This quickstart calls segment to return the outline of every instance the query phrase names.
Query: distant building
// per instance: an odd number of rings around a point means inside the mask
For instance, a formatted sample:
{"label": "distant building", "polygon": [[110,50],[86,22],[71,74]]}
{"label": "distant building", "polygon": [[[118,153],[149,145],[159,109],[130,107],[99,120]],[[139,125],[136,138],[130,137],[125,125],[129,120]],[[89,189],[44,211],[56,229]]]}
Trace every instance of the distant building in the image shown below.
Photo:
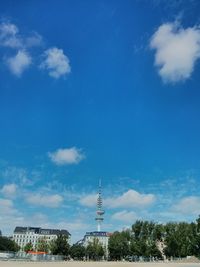
{"label": "distant building", "polygon": [[2,233],[0,229],[0,236],[2,236]]}
{"label": "distant building", "polygon": [[13,235],[13,239],[20,247],[22,251],[24,247],[27,243],[32,243],[34,249],[36,249],[37,248],[38,240],[44,239],[48,243],[53,240],[56,239],[59,234],[66,235],[68,239],[69,243],[70,241],[71,234],[66,230],[50,229],[43,229],[39,227],[19,227],[17,226],[14,231]]}
{"label": "distant building", "polygon": [[86,232],[86,233],[82,241],[82,245],[86,247],[90,244],[88,243],[93,243],[94,240],[97,239],[104,249],[106,256],[107,258],[108,254],[108,241],[111,234],[107,232],[101,231],[94,231],[92,232]]}

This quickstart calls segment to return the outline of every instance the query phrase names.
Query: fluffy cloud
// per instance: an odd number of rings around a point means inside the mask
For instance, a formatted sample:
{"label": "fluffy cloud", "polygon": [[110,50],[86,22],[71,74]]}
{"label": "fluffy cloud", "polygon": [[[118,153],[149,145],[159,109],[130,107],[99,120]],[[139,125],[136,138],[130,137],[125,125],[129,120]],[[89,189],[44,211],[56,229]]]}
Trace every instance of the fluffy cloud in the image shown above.
{"label": "fluffy cloud", "polygon": [[5,207],[7,210],[7,208],[11,208],[13,206],[13,202],[11,200],[5,199],[0,198],[0,203],[1,207]]}
{"label": "fluffy cloud", "polygon": [[84,206],[91,207],[95,206],[97,201],[97,194],[90,194],[88,195],[87,195],[81,198],[79,202],[80,202],[80,204]]}
{"label": "fluffy cloud", "polygon": [[0,198],[0,205],[1,207],[0,211],[0,215],[4,216],[5,215],[9,215],[17,213],[17,212],[13,205],[13,201],[9,199]]}
{"label": "fluffy cloud", "polygon": [[172,207],[172,211],[178,213],[185,215],[199,215],[200,207],[200,197],[193,196],[189,196],[182,199]]}
{"label": "fluffy cloud", "polygon": [[8,197],[12,197],[15,196],[17,189],[17,185],[13,183],[12,184],[8,184],[4,185],[1,191],[4,195]]}
{"label": "fluffy cloud", "polygon": [[[109,198],[105,198],[103,202],[104,202],[105,206],[109,207],[110,208],[122,208],[122,207],[126,208],[130,208],[145,207],[151,205],[155,200],[156,199],[154,195],[152,194],[141,194],[138,192],[132,189],[131,189],[117,197]],[[83,206],[91,207],[95,205],[97,199],[97,195],[95,194],[90,194],[86,196],[81,198],[80,200],[80,204],[85,205]]]}
{"label": "fluffy cloud", "polygon": [[42,36],[37,33],[38,32],[33,32],[32,34],[25,39],[24,43],[25,47],[30,48],[28,47],[41,46],[43,44],[43,40]]}
{"label": "fluffy cloud", "polygon": [[109,198],[105,200],[105,204],[112,208],[127,207],[143,207],[148,206],[154,202],[155,200],[155,196],[152,194],[141,194],[138,192],[134,190],[131,189],[129,190],[121,195],[121,196],[113,198]]}
{"label": "fluffy cloud", "polygon": [[1,205],[0,212],[0,229],[2,230],[3,234],[11,235],[13,230],[16,225],[21,225],[21,215],[19,211],[14,207],[13,202],[12,200],[3,198],[0,198],[0,207]]}
{"label": "fluffy cloud", "polygon": [[[43,37],[36,32],[32,32],[27,34],[21,34],[18,28],[15,24],[9,22],[9,21],[7,22],[0,23],[0,46],[5,48],[5,54],[4,58],[7,58],[6,63],[13,74],[20,77],[25,70],[29,67],[32,62],[32,57],[30,56],[31,52],[30,48],[43,45]],[[71,69],[68,57],[64,54],[63,50],[55,47],[46,50],[43,54],[43,60],[39,68],[47,70],[50,76],[57,79],[66,75],[70,73]],[[9,53],[13,50],[17,51],[16,55],[12,57],[8,57]]]}
{"label": "fluffy cloud", "polygon": [[31,57],[30,56],[26,51],[20,50],[19,50],[15,56],[7,59],[7,64],[11,72],[15,75],[19,77],[20,77],[23,72],[29,67],[32,61]]}
{"label": "fluffy cloud", "polygon": [[130,223],[130,224],[134,222],[138,217],[135,212],[131,211],[122,210],[124,211],[116,212],[116,213],[112,215],[112,219],[115,220],[121,221],[123,222]]}
{"label": "fluffy cloud", "polygon": [[84,229],[88,229],[88,224],[83,222],[80,220],[75,220],[70,222],[69,220],[68,222],[62,221],[57,223],[54,227],[56,226],[57,228],[64,229],[69,229],[69,231],[74,231],[81,230],[83,231]]}
{"label": "fluffy cloud", "polygon": [[6,47],[12,48],[15,49],[31,47],[36,46],[40,46],[42,43],[42,37],[36,32],[30,33],[32,34],[27,37],[25,37],[19,34],[19,30],[17,26],[15,24],[8,22],[4,22],[0,24],[0,45]]}
{"label": "fluffy cloud", "polygon": [[54,78],[61,78],[59,77],[64,76],[72,71],[70,66],[68,57],[64,54],[62,49],[59,49],[55,47],[54,47],[45,51],[44,56],[44,60],[41,65],[41,68],[48,70],[50,76]]}
{"label": "fluffy cloud", "polygon": [[9,23],[1,23],[0,26],[0,45],[3,46],[13,48],[17,48],[22,47],[22,41],[20,37],[18,36],[17,36],[19,31],[16,25],[12,24],[8,22]]}
{"label": "fluffy cloud", "polygon": [[82,160],[86,157],[85,156],[82,152],[81,149],[77,149],[76,147],[71,147],[73,148],[58,149],[57,151],[53,152],[49,152],[48,155],[52,161],[53,162],[57,165],[78,164],[81,160]]}
{"label": "fluffy cloud", "polygon": [[57,194],[49,195],[43,195],[39,193],[35,194],[28,195],[26,198],[26,201],[31,204],[38,206],[42,206],[46,207],[55,208],[61,205],[63,201],[63,197]]}
{"label": "fluffy cloud", "polygon": [[151,38],[150,47],[156,50],[155,55],[155,65],[159,70],[159,74],[162,78],[164,82],[170,82],[174,83],[179,81],[183,81],[189,78],[193,72],[194,66],[196,62],[200,57],[200,29],[197,27],[190,27],[185,29],[180,26],[177,22],[173,23],[168,23],[161,25]]}

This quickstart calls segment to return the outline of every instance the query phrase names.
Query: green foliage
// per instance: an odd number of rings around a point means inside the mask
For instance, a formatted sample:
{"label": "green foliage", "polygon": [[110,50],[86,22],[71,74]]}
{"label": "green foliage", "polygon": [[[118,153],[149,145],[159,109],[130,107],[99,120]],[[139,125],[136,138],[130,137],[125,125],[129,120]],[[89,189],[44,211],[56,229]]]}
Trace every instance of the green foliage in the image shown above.
{"label": "green foliage", "polygon": [[74,244],[70,249],[70,255],[73,259],[78,260],[83,260],[85,256],[86,252],[85,247],[81,245]]}
{"label": "green foliage", "polygon": [[163,226],[159,224],[160,225],[153,223],[155,222],[141,221],[136,221],[132,226],[132,238],[130,246],[131,254],[131,255],[138,256],[148,257],[149,259],[153,257],[158,259],[162,259],[162,255],[157,246],[157,242],[162,240],[163,234]]}
{"label": "green foliage", "polygon": [[164,253],[165,251],[166,256],[171,257],[185,257],[189,255],[193,255],[197,256],[197,250],[195,253],[195,248],[197,244],[195,244],[196,237],[199,236],[195,233],[197,233],[197,225],[191,224],[184,222],[180,222],[182,223],[167,223],[165,227],[165,243],[166,247]]}
{"label": "green foliage", "polygon": [[156,224],[152,222],[145,221],[141,221],[137,220],[132,226],[132,230],[119,232],[115,232],[109,239],[109,246],[108,244],[110,258],[113,260],[121,260],[126,257],[135,256],[140,257],[140,256],[152,258],[152,257],[157,258],[162,258],[162,254],[157,247],[156,242],[162,239],[162,235],[161,226]]}
{"label": "green foliage", "polygon": [[31,242],[30,242],[26,244],[23,249],[26,253],[30,251],[33,251],[33,246]]}
{"label": "green foliage", "polygon": [[154,227],[152,235],[153,235],[153,240],[156,241],[162,241],[164,236],[164,226],[161,224],[155,224]]}
{"label": "green foliage", "polygon": [[[181,223],[170,222],[165,225],[159,224],[152,222],[139,220],[134,223],[130,231],[115,232],[110,238],[108,247],[109,251],[110,258],[113,260],[120,260],[127,257],[142,257],[150,259],[162,259],[164,254],[169,258],[174,257],[185,257],[191,255],[196,256],[200,258],[200,216],[195,223],[179,222]],[[162,244],[162,247],[157,245]]]}
{"label": "green foliage", "polygon": [[148,244],[147,255],[147,256],[151,258],[153,257],[157,259],[161,259],[163,258],[161,252],[158,248],[156,244],[156,242],[152,242],[149,246]]}
{"label": "green foliage", "polygon": [[91,241],[86,248],[86,254],[88,258],[89,256],[89,259],[96,260],[101,260],[105,253],[103,248],[98,238],[94,238],[92,243]]}
{"label": "green foliage", "polygon": [[0,251],[11,251],[15,252],[19,251],[20,248],[14,241],[9,239],[10,238],[0,236]]}
{"label": "green foliage", "polygon": [[47,252],[45,253],[49,252],[49,245],[46,239],[44,238],[40,238],[39,240],[38,238],[37,248],[36,246],[37,251],[43,252]]}
{"label": "green foliage", "polygon": [[109,251],[109,255],[112,260],[120,260],[124,257],[130,254],[130,249],[129,245],[130,235],[127,234],[127,232],[114,232],[110,238],[109,239],[108,247]]}
{"label": "green foliage", "polygon": [[200,218],[199,216],[197,220],[196,221],[196,225],[195,223],[191,223],[190,226],[191,231],[190,240],[190,247],[191,255],[195,255],[196,257],[200,258]]}
{"label": "green foliage", "polygon": [[65,235],[58,235],[56,239],[51,241],[50,248],[51,254],[56,255],[62,255],[67,256],[69,255],[70,245],[68,243],[68,237]]}

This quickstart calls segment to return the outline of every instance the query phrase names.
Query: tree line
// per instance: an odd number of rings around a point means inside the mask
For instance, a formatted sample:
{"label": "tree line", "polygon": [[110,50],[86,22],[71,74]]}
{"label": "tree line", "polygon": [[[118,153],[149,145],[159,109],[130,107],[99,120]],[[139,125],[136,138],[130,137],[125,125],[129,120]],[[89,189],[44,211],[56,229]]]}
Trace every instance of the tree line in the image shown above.
{"label": "tree line", "polygon": [[[180,258],[188,256],[195,256],[200,258],[200,217],[194,222],[189,223],[185,222],[169,222],[165,224],[160,224],[150,221],[145,221],[139,220],[134,223],[131,228],[120,232],[118,231],[114,232],[109,239],[107,251],[101,244],[97,238],[96,238],[85,247],[79,244],[75,244],[70,247],[67,236],[62,235],[58,235],[57,239],[53,240],[49,243],[44,238],[39,240],[36,249],[37,251],[41,251],[57,255],[61,255],[70,257],[76,260],[83,260],[85,259],[98,260],[109,257],[110,260],[117,260],[128,259],[137,260],[141,257],[145,260],[171,258]],[[15,242],[5,237],[0,237],[0,251],[18,251],[20,248]],[[23,248],[25,252],[33,250],[33,245],[29,243]]]}
{"label": "tree line", "polygon": [[[35,248],[31,242],[27,243],[23,248],[23,251],[27,253],[32,251],[45,252],[54,255],[61,255],[66,257],[70,257],[74,259],[81,260],[88,258],[88,259],[97,260],[102,258],[104,254],[104,250],[100,243],[98,239],[94,239],[93,242],[90,242],[87,247],[77,244],[70,246],[68,242],[68,236],[64,235],[58,235],[57,238],[49,242],[45,238],[41,238],[39,239]],[[13,240],[11,238],[5,237],[0,236],[0,251],[13,252],[17,252],[20,250],[20,246]]]}
{"label": "tree line", "polygon": [[169,222],[165,224],[158,224],[150,221],[137,221],[132,225],[131,229],[125,231],[119,232],[114,232],[110,238],[108,247],[109,251],[109,255],[112,260],[119,260],[123,259],[127,257],[133,257],[136,259],[142,257],[149,260],[153,259],[176,258],[182,258],[188,256],[195,256],[200,258],[200,216],[196,221],[191,223],[183,222]]}

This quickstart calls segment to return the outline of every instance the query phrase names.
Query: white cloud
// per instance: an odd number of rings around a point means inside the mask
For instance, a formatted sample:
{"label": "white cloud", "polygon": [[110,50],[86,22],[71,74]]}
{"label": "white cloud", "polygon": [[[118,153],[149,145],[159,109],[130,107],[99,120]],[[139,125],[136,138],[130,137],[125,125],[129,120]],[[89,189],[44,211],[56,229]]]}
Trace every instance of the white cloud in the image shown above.
{"label": "white cloud", "polygon": [[97,201],[97,194],[90,194],[88,195],[87,195],[81,198],[79,202],[80,202],[80,204],[84,206],[91,207],[95,206]]}
{"label": "white cloud", "polygon": [[14,214],[3,214],[3,216],[1,216],[0,224],[0,228],[2,231],[3,235],[11,236],[13,233],[14,228],[18,225],[26,225],[26,222],[28,221],[25,221],[23,216],[22,216],[17,212]]}
{"label": "white cloud", "polygon": [[31,33],[29,36],[23,36],[19,34],[19,30],[17,26],[15,24],[8,22],[4,22],[0,24],[0,44],[1,46],[8,47],[14,49],[24,49],[30,47],[36,46],[40,46],[41,45],[43,41],[41,36],[36,32]]}
{"label": "white cloud", "polygon": [[[5,62],[9,68],[12,73],[17,76],[20,77],[25,70],[29,67],[32,62],[32,57],[31,57],[29,52],[31,47],[40,46],[43,42],[42,37],[36,32],[32,32],[32,33],[25,36],[19,33],[19,29],[16,25],[9,22],[2,22],[4,23],[0,23],[0,46],[1,46],[8,49],[5,50],[5,54],[4,58],[6,58]],[[17,51],[15,55],[16,56],[8,56],[9,52],[9,49]]]}
{"label": "white cloud", "polygon": [[60,77],[70,73],[71,72],[71,68],[70,66],[68,57],[64,54],[62,49],[59,49],[55,47],[49,49],[44,52],[44,60],[41,65],[40,67],[49,71],[49,76],[53,77],[54,78],[60,78]]}
{"label": "white cloud", "polygon": [[[151,194],[141,194],[138,192],[132,189],[131,189],[119,196],[111,198],[105,198],[103,199],[103,203],[106,207],[113,208],[122,208],[120,207],[129,208],[145,207],[150,205],[154,202],[156,198],[155,195]],[[91,207],[96,205],[97,198],[97,194],[90,194],[80,198],[80,204],[89,207]]]}
{"label": "white cloud", "polygon": [[162,78],[164,82],[170,82],[174,83],[179,81],[183,81],[189,78],[193,72],[194,66],[196,62],[200,57],[200,29],[197,27],[190,27],[185,29],[180,26],[177,22],[173,23],[166,23],[160,26],[151,38],[150,47],[156,50],[155,55],[155,65],[159,70],[159,74]]}
{"label": "white cloud", "polygon": [[189,196],[182,199],[177,203],[172,206],[172,211],[178,213],[185,215],[199,215],[200,209],[200,197],[193,196]]}
{"label": "white cloud", "polygon": [[7,59],[7,64],[11,72],[15,75],[19,77],[20,77],[23,72],[29,67],[32,61],[31,57],[26,51],[20,50],[19,50],[15,56]]}
{"label": "white cloud", "polygon": [[31,204],[38,206],[42,206],[46,207],[55,208],[61,205],[63,201],[63,197],[57,194],[49,195],[45,195],[38,193],[36,194],[31,194],[26,197],[26,201]]}
{"label": "white cloud", "polygon": [[[6,63],[13,74],[19,77],[30,65],[32,62],[32,58],[30,55],[31,49],[32,47],[41,46],[43,43],[43,39],[41,35],[34,31],[34,32],[22,34],[21,33],[16,25],[9,22],[0,23],[0,46],[5,48],[5,54],[4,58],[7,58]],[[43,56],[43,60],[41,64],[40,63],[40,68],[48,71],[48,75],[56,79],[63,77],[71,72],[70,63],[68,57],[64,54],[63,50],[56,47],[52,47],[44,51]],[[12,57],[9,57],[9,50],[13,50],[17,51],[16,55]]]}
{"label": "white cloud", "polygon": [[9,199],[0,198],[0,207],[1,207],[0,211],[0,215],[2,215],[3,216],[17,213],[17,212],[13,205],[13,201]]}
{"label": "white cloud", "polygon": [[41,46],[43,44],[43,40],[42,36],[37,33],[38,32],[33,32],[30,36],[26,37],[24,41],[24,46],[28,48],[29,47]]}
{"label": "white cloud", "polygon": [[41,178],[38,172],[37,171],[33,171],[29,172],[25,169],[12,166],[7,166],[5,169],[0,172],[0,176],[4,179],[4,181],[11,183],[10,184],[14,183],[19,185],[21,187],[25,187],[33,185],[35,181],[39,180]]}
{"label": "white cloud", "polygon": [[13,183],[12,184],[8,184],[4,185],[1,191],[4,195],[8,197],[12,197],[15,196],[17,189],[17,185]]}
{"label": "white cloud", "polygon": [[70,232],[73,231],[88,229],[88,224],[83,222],[80,220],[76,220],[68,222],[62,221],[56,224],[56,227],[62,229],[68,229]]}
{"label": "white cloud", "polygon": [[0,24],[0,45],[3,46],[13,48],[18,48],[22,47],[22,41],[20,37],[18,36],[17,36],[19,31],[16,25],[13,24],[8,22],[9,23],[5,23],[5,22]]}
{"label": "white cloud", "polygon": [[124,211],[116,212],[116,213],[112,215],[112,219],[115,220],[121,221],[124,222],[132,224],[130,223],[132,223],[138,218],[135,212],[131,211],[122,210]]}
{"label": "white cloud", "polygon": [[85,156],[82,152],[81,149],[77,149],[76,147],[74,147],[70,148],[58,149],[57,151],[53,152],[49,152],[48,155],[52,161],[53,162],[58,165],[76,164],[77,164],[85,158]]}
{"label": "white cloud", "polygon": [[105,199],[105,205],[107,205],[112,208],[127,207],[143,207],[148,206],[154,202],[155,200],[155,196],[152,194],[141,194],[138,192],[132,189],[129,190],[118,197],[110,198]]}
{"label": "white cloud", "polygon": [[3,235],[7,234],[11,235],[13,230],[16,225],[21,225],[20,220],[21,222],[21,219],[20,212],[14,207],[13,202],[12,200],[3,198],[0,198],[0,229],[2,230],[3,234]]}
{"label": "white cloud", "polygon": [[7,208],[11,208],[13,205],[13,204],[12,200],[4,199],[0,198],[0,203],[1,207],[5,207],[7,210]]}

